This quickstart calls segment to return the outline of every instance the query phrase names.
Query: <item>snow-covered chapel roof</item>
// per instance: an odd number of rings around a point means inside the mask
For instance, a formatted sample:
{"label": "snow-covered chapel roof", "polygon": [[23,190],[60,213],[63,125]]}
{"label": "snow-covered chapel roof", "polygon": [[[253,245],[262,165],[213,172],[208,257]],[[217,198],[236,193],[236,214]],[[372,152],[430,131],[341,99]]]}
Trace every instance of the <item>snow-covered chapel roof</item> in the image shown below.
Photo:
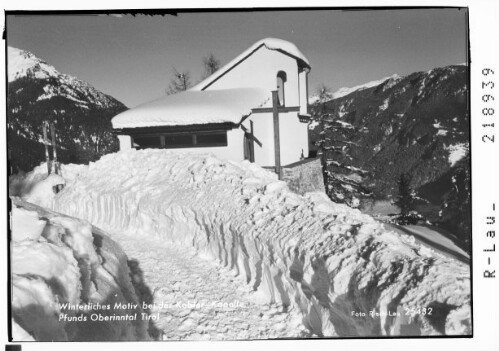
{"label": "snow-covered chapel roof", "polygon": [[229,89],[198,91],[189,90],[184,92],[168,96],[143,104],[119,114],[112,119],[112,124],[114,129],[181,125],[188,125],[218,123],[239,123],[243,117],[250,114],[252,108],[257,108],[262,106],[271,99],[271,92],[256,88],[237,88]]}
{"label": "snow-covered chapel roof", "polygon": [[243,117],[251,114],[251,109],[261,107],[271,100],[271,92],[258,88],[211,89],[205,90],[212,83],[227,73],[236,65],[240,63],[259,49],[264,47],[270,50],[276,50],[296,59],[301,67],[310,68],[310,63],[293,43],[275,38],[268,38],[258,41],[216,72],[192,88],[184,92],[164,97],[138,106],[116,116],[111,120],[114,129],[149,127],[222,123],[239,123]]}
{"label": "snow-covered chapel roof", "polygon": [[266,38],[261,40],[260,40],[247,49],[235,58],[218,70],[213,74],[190,89],[191,90],[202,90],[218,79],[239,63],[259,49],[259,48],[264,47],[270,50],[274,50],[282,52],[294,58],[303,66],[310,68],[310,63],[308,60],[293,43],[281,39],[273,38]]}

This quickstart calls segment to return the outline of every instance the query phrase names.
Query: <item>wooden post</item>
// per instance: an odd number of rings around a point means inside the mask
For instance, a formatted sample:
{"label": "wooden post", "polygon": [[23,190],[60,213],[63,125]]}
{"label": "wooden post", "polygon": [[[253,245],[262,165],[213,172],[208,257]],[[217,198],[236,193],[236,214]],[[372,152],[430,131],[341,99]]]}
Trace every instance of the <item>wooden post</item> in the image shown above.
{"label": "wooden post", "polygon": [[54,170],[55,174],[59,174],[58,163],[57,159],[57,155],[56,146],[57,148],[56,140],[55,127],[53,121],[51,124],[50,122],[51,136],[52,140],[53,156],[53,160]]}
{"label": "wooden post", "polygon": [[279,114],[278,109],[279,105],[278,100],[278,91],[272,91],[272,102],[273,118],[274,140],[275,165],[275,171],[278,175],[278,179],[281,179],[281,171],[280,148],[280,137],[279,118]]}
{"label": "wooden post", "polygon": [[254,134],[253,121],[250,120],[250,133],[251,137],[249,146],[250,156],[250,162],[255,162],[254,147]]}
{"label": "wooden post", "polygon": [[45,148],[45,154],[48,172],[49,175],[51,172],[51,164],[49,152],[49,147],[48,149],[49,142],[47,134],[48,123],[47,121],[43,121],[42,124],[43,136],[43,140]]}

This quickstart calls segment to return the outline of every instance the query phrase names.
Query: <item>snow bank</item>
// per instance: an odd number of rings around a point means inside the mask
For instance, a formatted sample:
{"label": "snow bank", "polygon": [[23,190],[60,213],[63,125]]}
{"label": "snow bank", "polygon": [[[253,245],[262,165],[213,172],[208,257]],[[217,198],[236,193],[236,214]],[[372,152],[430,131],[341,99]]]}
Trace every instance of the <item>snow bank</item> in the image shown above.
{"label": "snow bank", "polygon": [[207,155],[181,155],[164,150],[132,150],[105,156],[97,163],[92,163],[55,197],[53,206],[56,210],[86,219],[105,229],[125,232],[135,236],[155,236],[163,240],[194,246],[201,255],[211,257],[241,275],[263,300],[301,311],[304,324],[315,334],[321,336],[432,335],[471,334],[470,287],[470,267],[394,232],[388,231],[372,218],[344,205],[332,203],[324,194],[312,193],[302,196],[292,193],[284,182],[276,180],[274,175],[253,164],[228,162]]}
{"label": "snow bank", "polygon": [[43,202],[53,198],[54,189],[52,187],[56,185],[63,185],[74,180],[79,172],[86,169],[85,165],[70,164],[66,165],[60,165],[62,178],[55,174],[47,175],[47,163],[42,163],[30,172],[26,174],[22,172],[9,176],[9,196],[20,197],[30,202],[42,205]]}
{"label": "snow bank", "polygon": [[[126,257],[117,244],[86,222],[46,210],[17,198],[13,198],[12,220],[11,253],[13,336],[14,341],[38,340],[43,341],[134,340],[147,340],[146,324],[141,319],[141,308],[130,280]],[[137,320],[121,320],[117,322],[91,320],[96,318],[116,315],[120,316],[138,314]],[[69,306],[89,306],[93,304],[110,305],[109,310],[93,309],[77,310]],[[115,308],[115,303],[135,303],[137,307],[124,310]]]}

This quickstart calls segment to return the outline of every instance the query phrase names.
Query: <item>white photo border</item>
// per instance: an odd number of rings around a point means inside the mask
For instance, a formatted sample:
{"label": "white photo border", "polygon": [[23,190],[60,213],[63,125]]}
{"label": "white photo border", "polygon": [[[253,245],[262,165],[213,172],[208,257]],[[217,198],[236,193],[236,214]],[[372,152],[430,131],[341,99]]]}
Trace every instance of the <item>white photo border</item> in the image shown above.
{"label": "white photo border", "polygon": [[[483,69],[489,68],[495,71],[496,97],[499,97],[499,2],[494,0],[446,1],[378,1],[360,0],[328,2],[311,0],[306,1],[237,1],[195,1],[171,2],[144,0],[139,2],[127,1],[90,0],[78,3],[57,1],[7,0],[4,4],[4,10],[81,10],[183,8],[240,8],[263,7],[285,8],[292,7],[384,7],[388,6],[405,7],[469,7],[469,37],[471,57],[471,134],[473,233],[472,241],[473,289],[473,337],[411,338],[401,338],[341,339],[245,341],[203,342],[141,342],[115,342],[71,343],[70,347],[81,351],[90,347],[97,349],[119,349],[123,351],[140,349],[145,350],[155,350],[174,347],[183,351],[201,347],[207,350],[252,350],[256,348],[306,349],[321,348],[376,350],[418,350],[425,349],[484,350],[499,349],[499,278],[487,279],[482,276],[485,270],[499,268],[499,254],[492,255],[492,265],[487,264],[490,254],[483,252],[493,243],[497,246],[497,239],[488,238],[486,234],[490,227],[487,223],[487,217],[499,215],[499,188],[497,184],[499,177],[499,99],[487,106],[495,109],[495,143],[482,142],[483,135],[489,132],[481,124],[493,121],[480,113],[484,107],[482,96]],[[2,244],[2,265],[0,280],[7,282],[7,197],[7,174],[6,169],[0,175],[2,196],[1,207],[2,214],[0,227],[5,230]],[[10,344],[7,335],[7,283],[0,291],[1,310],[0,329],[2,344]],[[67,350],[69,345],[63,342],[49,343],[41,342],[17,343],[25,350]],[[0,155],[2,164],[6,166],[6,123],[0,123],[1,132]],[[5,119],[6,100],[2,98],[0,108]],[[1,96],[6,97],[6,84],[1,84]],[[5,54],[1,54],[1,65],[5,68]],[[6,83],[6,71],[2,69],[2,80]],[[1,21],[5,29],[5,16]],[[494,202],[496,209],[492,211]]]}

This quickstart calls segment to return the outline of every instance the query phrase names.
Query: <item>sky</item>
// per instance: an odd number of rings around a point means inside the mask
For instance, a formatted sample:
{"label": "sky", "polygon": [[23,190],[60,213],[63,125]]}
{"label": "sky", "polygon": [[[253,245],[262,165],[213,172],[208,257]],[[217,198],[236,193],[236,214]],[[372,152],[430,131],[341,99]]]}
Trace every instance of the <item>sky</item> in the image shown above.
{"label": "sky", "polygon": [[453,9],[418,9],[363,11],[345,11],[331,9],[323,10],[180,13],[176,16],[121,16],[69,15],[7,16],[7,45],[28,51],[52,65],[60,72],[72,75],[89,83],[99,90],[112,96],[130,107],[152,100],[165,94],[174,69],[191,72],[193,83],[199,82],[203,72],[202,59],[212,52],[224,65],[257,41],[268,36],[292,41],[311,62],[312,69],[309,78],[309,89],[312,95],[319,84],[324,83],[334,91],[342,87],[350,87],[396,74],[403,75],[467,61],[467,31],[465,10]]}

